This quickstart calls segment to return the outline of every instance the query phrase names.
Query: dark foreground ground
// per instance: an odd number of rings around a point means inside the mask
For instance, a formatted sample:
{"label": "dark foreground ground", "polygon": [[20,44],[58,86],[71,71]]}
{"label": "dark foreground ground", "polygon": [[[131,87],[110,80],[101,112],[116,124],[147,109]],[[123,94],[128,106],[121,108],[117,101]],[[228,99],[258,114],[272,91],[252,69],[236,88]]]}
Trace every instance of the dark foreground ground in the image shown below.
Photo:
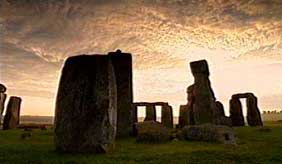
{"label": "dark foreground ground", "polygon": [[282,164],[282,122],[267,122],[266,126],[270,128],[270,132],[259,130],[259,128],[241,127],[243,128],[235,128],[236,134],[239,139],[238,143],[236,146],[211,143],[184,141],[173,141],[169,143],[153,145],[147,144],[137,144],[134,138],[130,138],[117,141],[115,151],[106,155],[84,154],[72,155],[74,154],[61,154],[55,151],[52,139],[53,134],[52,129],[46,130],[32,130],[32,137],[28,139],[21,139],[21,134],[25,132],[22,130],[0,131],[0,164],[11,163],[66,163],[70,164],[81,163],[134,163],[169,163],[173,164],[178,163],[225,163],[229,164],[236,163],[240,164],[245,163],[251,164],[256,163],[277,163]]}

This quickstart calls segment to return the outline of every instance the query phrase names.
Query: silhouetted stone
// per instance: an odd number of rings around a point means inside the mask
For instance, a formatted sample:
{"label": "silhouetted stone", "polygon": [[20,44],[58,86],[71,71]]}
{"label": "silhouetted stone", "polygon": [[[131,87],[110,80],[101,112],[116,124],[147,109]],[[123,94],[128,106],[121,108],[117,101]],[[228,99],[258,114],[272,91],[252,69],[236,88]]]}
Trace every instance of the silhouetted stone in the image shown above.
{"label": "silhouetted stone", "polygon": [[136,137],[137,142],[146,143],[161,143],[166,142],[170,140],[170,131],[160,123],[155,121],[143,121],[145,122],[141,122],[137,123],[137,139]]}
{"label": "silhouetted stone", "polygon": [[133,130],[132,131],[132,135],[135,136],[137,135],[136,123],[138,122],[138,114],[137,116],[138,112],[138,106],[134,104],[133,105],[133,120],[132,118],[133,122],[133,126],[132,124]]}
{"label": "silhouetted stone", "polygon": [[193,92],[194,101],[193,104],[193,113],[195,124],[214,123],[214,118],[213,113],[216,107],[214,94],[212,90],[210,85],[209,74],[208,64],[206,60],[202,60],[198,61],[195,61],[190,63],[191,70],[194,77]]}
{"label": "silhouetted stone", "polygon": [[0,93],[0,125],[2,121],[2,116],[5,106],[5,102],[7,95],[4,93]]}
{"label": "silhouetted stone", "polygon": [[0,93],[5,93],[6,91],[6,87],[2,84],[0,84]]}
{"label": "silhouetted stone", "polygon": [[216,106],[216,110],[214,112],[215,124],[218,125],[232,126],[232,122],[230,118],[225,116],[224,108],[223,104],[219,101],[217,101],[215,102]]}
{"label": "silhouetted stone", "polygon": [[179,112],[179,119],[178,126],[179,128],[183,128],[184,126],[188,125],[188,106],[186,105],[180,105]]}
{"label": "silhouetted stone", "polygon": [[114,69],[116,79],[117,93],[117,137],[128,136],[132,131],[133,120],[132,119],[133,112],[132,111],[133,98],[132,81],[132,58],[131,54],[127,53],[122,53],[119,49],[118,51],[109,53]]}
{"label": "silhouetted stone", "polygon": [[146,116],[144,120],[145,121],[156,121],[156,110],[155,105],[151,104],[149,105],[147,105],[146,108]]}
{"label": "silhouetted stone", "polygon": [[260,112],[259,111],[257,104],[257,99],[253,94],[249,94],[247,98],[247,117],[248,125],[253,126],[263,126],[263,125]]}
{"label": "silhouetted stone", "polygon": [[21,101],[22,101],[20,97],[11,96],[8,103],[6,113],[4,118],[3,129],[4,130],[12,129],[16,128],[19,124],[20,111]]}
{"label": "silhouetted stone", "polygon": [[116,131],[116,117],[117,113],[116,109],[116,85],[113,67],[109,56],[103,55],[80,55],[82,56],[69,57],[66,61],[62,71],[59,87],[57,95],[55,114],[55,133],[54,138],[56,149],[65,152],[87,152],[104,153],[113,148]]}
{"label": "silhouetted stone", "polygon": [[195,97],[193,93],[194,89],[194,85],[192,85],[188,87],[187,90],[187,101],[188,99],[187,107],[188,123],[187,125],[195,125],[195,122],[193,109],[193,105],[195,101]]}
{"label": "silhouetted stone", "polygon": [[161,122],[165,127],[169,128],[173,128],[173,110],[171,106],[167,104],[167,105],[162,106],[161,113]]}
{"label": "silhouetted stone", "polygon": [[232,97],[231,101],[230,99],[230,117],[232,121],[232,126],[243,126],[245,125],[244,120],[243,114],[242,111],[242,107],[241,103],[239,99],[235,97]]}
{"label": "silhouetted stone", "polygon": [[234,133],[232,129],[226,126],[209,124],[204,124],[202,125],[198,125],[188,126],[184,127],[182,131],[185,139],[188,140],[202,141],[211,142],[217,142],[227,144],[236,144],[235,137]]}

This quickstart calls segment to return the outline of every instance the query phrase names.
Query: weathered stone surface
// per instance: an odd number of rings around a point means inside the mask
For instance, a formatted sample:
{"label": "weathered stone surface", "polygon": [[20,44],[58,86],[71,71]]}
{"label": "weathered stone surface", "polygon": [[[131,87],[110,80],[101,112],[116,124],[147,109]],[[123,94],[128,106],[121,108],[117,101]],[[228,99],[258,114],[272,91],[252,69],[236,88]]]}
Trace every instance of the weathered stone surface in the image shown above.
{"label": "weathered stone surface", "polygon": [[244,120],[242,109],[242,106],[240,100],[238,98],[234,98],[234,96],[230,101],[230,117],[232,121],[232,126],[243,126],[245,125]]}
{"label": "weathered stone surface", "polygon": [[260,112],[259,111],[257,104],[257,98],[252,94],[250,94],[247,99],[247,121],[249,126],[263,126],[263,125]]}
{"label": "weathered stone surface", "polygon": [[188,110],[188,105],[180,105],[179,114],[179,121],[178,126],[179,128],[183,128],[184,126],[188,125],[188,120],[189,122],[188,117],[189,119]]}
{"label": "weathered stone surface", "polygon": [[6,91],[6,87],[2,84],[0,84],[0,93],[5,93]]}
{"label": "weathered stone surface", "polygon": [[173,110],[171,106],[167,104],[167,105],[162,106],[161,113],[161,122],[165,127],[169,128],[173,128]]}
{"label": "weathered stone surface", "polygon": [[69,57],[66,61],[62,71],[59,87],[57,95],[55,114],[55,133],[54,138],[56,149],[65,152],[86,152],[105,153],[112,149],[114,143],[116,131],[116,119],[117,115],[116,98],[116,85],[113,67],[109,56],[103,55],[80,55],[82,56]]}
{"label": "weathered stone surface", "polygon": [[151,104],[149,105],[147,105],[146,108],[146,116],[144,120],[145,121],[156,121],[156,110],[155,105]]}
{"label": "weathered stone surface", "polygon": [[20,113],[21,101],[22,101],[20,97],[11,96],[8,103],[6,113],[4,118],[3,129],[4,130],[12,129],[16,128],[19,124]]}
{"label": "weathered stone surface", "polygon": [[2,116],[4,109],[5,105],[5,101],[7,96],[5,93],[1,93],[0,91],[0,125],[2,121]]}
{"label": "weathered stone surface", "polygon": [[193,115],[195,123],[195,124],[214,123],[214,118],[213,113],[216,107],[214,94],[211,88],[209,77],[209,72],[208,65],[206,60],[202,60],[198,61],[195,61],[190,63],[191,70],[194,77],[193,91],[192,91],[194,99],[193,104]]}
{"label": "weathered stone surface", "polygon": [[112,62],[114,69],[116,79],[117,93],[117,137],[120,137],[129,136],[130,133],[132,133],[132,128],[133,122],[132,117],[133,113],[132,109],[133,99],[132,78],[132,55],[128,53],[121,53],[121,51],[118,51],[114,52],[110,52],[109,55],[112,61]]}
{"label": "weathered stone surface", "polygon": [[142,122],[136,123],[137,131],[137,142],[146,143],[161,143],[166,142],[170,140],[170,132],[168,128],[164,127],[161,123],[154,121],[146,121]]}
{"label": "weathered stone surface", "polygon": [[185,139],[188,140],[202,141],[211,142],[217,142],[227,144],[234,144],[236,143],[234,133],[232,129],[226,126],[217,125],[209,124],[201,124],[203,125],[198,125],[188,126],[184,127],[182,131]]}

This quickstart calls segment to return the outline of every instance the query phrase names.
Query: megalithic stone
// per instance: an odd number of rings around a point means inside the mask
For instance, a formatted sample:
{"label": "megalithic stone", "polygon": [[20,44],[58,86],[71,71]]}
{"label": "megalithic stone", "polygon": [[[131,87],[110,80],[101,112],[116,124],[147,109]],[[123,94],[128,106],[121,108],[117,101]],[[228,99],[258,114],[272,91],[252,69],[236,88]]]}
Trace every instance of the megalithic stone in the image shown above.
{"label": "megalithic stone", "polygon": [[193,94],[194,98],[193,108],[193,112],[195,124],[214,123],[213,111],[214,111],[216,107],[214,94],[211,87],[209,77],[209,71],[208,64],[206,60],[202,60],[198,61],[195,61],[190,63],[191,70],[194,77]]}
{"label": "megalithic stone", "polygon": [[156,110],[155,105],[151,104],[153,105],[147,105],[146,108],[146,116],[144,120],[145,121],[156,121]]}
{"label": "megalithic stone", "polygon": [[116,113],[117,115],[116,106],[116,85],[113,67],[109,56],[105,55],[82,55],[68,58],[65,63],[62,72],[57,95],[55,111],[55,130],[54,139],[56,148],[58,151],[75,153],[78,152],[86,152],[103,153],[107,152],[113,148],[116,131]]}
{"label": "megalithic stone", "polygon": [[189,125],[189,116],[188,109],[188,105],[180,105],[179,116],[179,121],[178,125],[180,129],[181,128],[187,125]]}
{"label": "megalithic stone", "polygon": [[0,93],[5,93],[6,91],[6,87],[2,84],[0,84]]}
{"label": "megalithic stone", "polygon": [[133,122],[132,117],[133,112],[132,110],[133,98],[132,77],[132,55],[128,53],[123,53],[119,50],[115,52],[110,52],[109,54],[111,58],[114,69],[116,79],[117,93],[117,137],[125,137],[132,133],[132,126]]}
{"label": "megalithic stone", "polygon": [[243,126],[245,125],[244,120],[242,109],[242,106],[240,100],[237,98],[231,98],[230,103],[230,117],[232,122],[232,126]]}
{"label": "megalithic stone", "polygon": [[5,106],[5,102],[7,95],[4,93],[0,93],[0,125],[2,121],[2,116]]}
{"label": "megalithic stone", "polygon": [[16,128],[19,124],[20,114],[21,101],[22,101],[20,97],[11,96],[8,103],[6,113],[4,118],[3,129],[4,130],[12,129]]}
{"label": "megalithic stone", "polygon": [[165,127],[169,128],[173,128],[173,110],[171,106],[167,104],[168,105],[163,105],[161,109],[161,122]]}
{"label": "megalithic stone", "polygon": [[249,94],[249,98],[248,96],[246,103],[247,101],[247,119],[248,125],[253,126],[263,126],[263,121],[262,123],[261,115],[258,108],[257,103],[257,99],[253,94]]}

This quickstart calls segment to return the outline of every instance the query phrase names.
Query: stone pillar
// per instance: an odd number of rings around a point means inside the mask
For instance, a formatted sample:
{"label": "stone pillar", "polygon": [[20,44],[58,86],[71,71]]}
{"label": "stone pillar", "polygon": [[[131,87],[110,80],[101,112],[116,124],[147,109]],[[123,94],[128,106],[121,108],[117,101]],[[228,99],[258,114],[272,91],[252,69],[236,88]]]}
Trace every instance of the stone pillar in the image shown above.
{"label": "stone pillar", "polygon": [[161,109],[161,122],[165,127],[169,128],[173,128],[173,110],[171,106],[167,104],[168,105],[163,105]]}
{"label": "stone pillar", "polygon": [[5,94],[6,90],[6,87],[2,84],[0,84],[0,126],[2,121],[2,116],[5,106],[5,102],[7,95]]}
{"label": "stone pillar", "polygon": [[190,65],[192,73],[194,77],[193,91],[193,95],[195,99],[193,105],[193,112],[195,124],[214,123],[214,120],[213,113],[216,107],[215,104],[215,97],[210,85],[208,64],[206,60],[201,60],[199,61],[191,62]]}
{"label": "stone pillar", "polygon": [[147,105],[146,108],[146,116],[144,120],[145,121],[156,121],[156,109],[154,104],[149,104],[151,105]]}
{"label": "stone pillar", "polygon": [[132,136],[136,136],[137,134],[137,130],[136,125],[138,122],[138,105],[134,104],[133,103],[133,107],[132,111],[133,109],[132,115],[133,113],[133,119],[132,117],[133,122],[132,127],[132,133],[131,131]]}
{"label": "stone pillar", "polygon": [[247,102],[246,100],[247,106],[247,121],[249,126],[263,126],[263,121],[262,123],[261,115],[258,108],[257,103],[257,98],[252,94],[250,94],[247,98]]}
{"label": "stone pillar", "polygon": [[12,129],[16,128],[19,124],[20,114],[21,98],[19,97],[11,96],[8,103],[6,113],[4,118],[3,129],[4,130]]}
{"label": "stone pillar", "polygon": [[128,53],[123,53],[119,50],[115,52],[110,52],[109,54],[111,58],[114,69],[116,79],[117,93],[117,137],[122,137],[129,136],[130,133],[132,133],[132,123],[133,125],[132,114],[133,95],[132,82],[132,55]]}
{"label": "stone pillar", "polygon": [[232,126],[243,126],[245,125],[244,120],[242,109],[242,106],[240,100],[237,98],[232,97],[230,101],[230,117],[232,121]]}
{"label": "stone pillar", "polygon": [[54,140],[57,151],[76,153],[77,152],[84,152],[105,153],[112,149],[116,133],[116,119],[117,115],[116,98],[116,85],[113,67],[109,56],[105,55],[82,55],[68,58],[65,63],[62,72],[57,95],[55,111],[55,129]]}
{"label": "stone pillar", "polygon": [[179,125],[178,123],[179,128],[181,128],[189,124],[188,121],[189,116],[188,113],[188,105],[180,105],[179,116]]}
{"label": "stone pillar", "polygon": [[2,121],[2,116],[5,106],[5,102],[7,95],[5,93],[1,93],[0,91],[0,126]]}

